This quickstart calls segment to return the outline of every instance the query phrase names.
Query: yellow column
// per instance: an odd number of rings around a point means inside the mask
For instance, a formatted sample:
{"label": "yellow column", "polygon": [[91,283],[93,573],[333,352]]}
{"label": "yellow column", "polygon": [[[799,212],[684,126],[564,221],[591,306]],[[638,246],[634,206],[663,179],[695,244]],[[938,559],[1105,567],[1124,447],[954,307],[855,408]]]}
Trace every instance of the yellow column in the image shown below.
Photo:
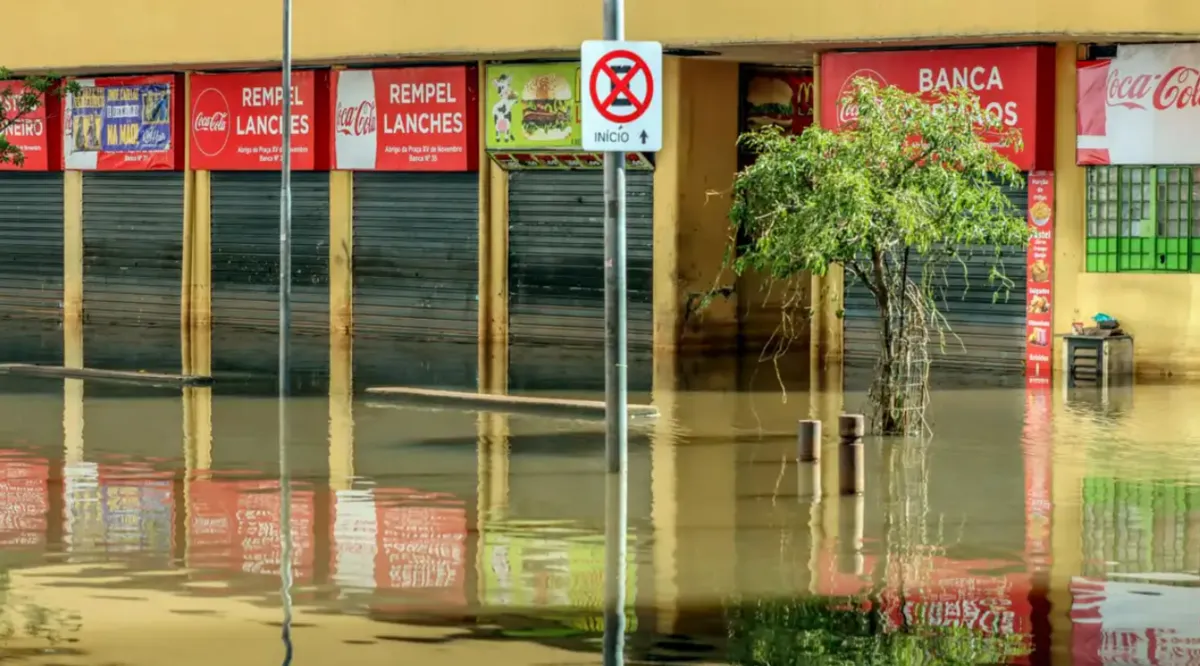
{"label": "yellow column", "polygon": [[[184,123],[184,136],[180,137],[184,147],[183,169],[184,169],[182,234],[182,267],[180,300],[181,372],[185,374],[191,373],[193,364],[192,329],[196,250],[195,243],[196,231],[194,223],[195,217],[195,175],[190,166],[191,150],[187,135],[189,125]],[[186,100],[190,99],[191,73],[185,73],[182,98]]]}
{"label": "yellow column", "polygon": [[84,363],[83,352],[83,188],[82,173],[78,171],[65,171],[64,176],[64,210],[63,299],[64,363],[65,367],[82,368]]}
{"label": "yellow column", "polygon": [[[1072,41],[1058,44],[1056,73],[1055,168],[1055,198],[1053,296],[1053,329],[1060,332],[1069,330],[1079,298],[1078,278],[1085,268],[1085,200],[1086,194],[1085,169],[1076,164],[1076,68],[1080,47]],[[1055,338],[1055,359],[1061,359],[1061,341]],[[1056,361],[1055,374],[1063,370]]]}
{"label": "yellow column", "polygon": [[699,313],[694,306],[697,297],[716,287],[729,285],[734,277],[721,271],[729,234],[729,194],[737,163],[736,137],[738,120],[739,64],[668,57],[664,59],[663,88],[664,116],[664,148],[658,153],[654,184],[654,344],[656,353],[673,353],[686,348],[725,349],[736,347],[738,327],[737,294],[716,298],[707,309]]}
{"label": "yellow column", "polygon": [[[830,266],[825,276],[811,276],[811,299],[813,311],[813,319],[810,329],[810,365],[815,367],[827,364],[840,364],[843,356],[844,343],[841,311],[843,307],[844,277],[844,269],[840,266]],[[815,54],[813,68],[814,76],[813,105],[814,125],[821,126],[820,104],[822,85],[820,54]]]}
{"label": "yellow column", "polygon": [[[507,391],[508,354],[508,174],[488,158],[485,137],[481,131],[479,142],[479,375],[480,389],[485,392],[502,393]],[[481,60],[478,64],[480,118],[487,118],[491,110],[487,107],[484,92],[488,86],[485,69],[487,63]]]}
{"label": "yellow column", "polygon": [[191,222],[192,227],[191,252],[189,337],[191,348],[188,357],[190,367],[184,371],[203,376],[211,375],[212,304],[211,273],[212,260],[211,231],[211,173],[207,171],[195,171],[191,180],[193,216]]}
{"label": "yellow column", "polygon": [[331,344],[329,394],[329,461],[330,487],[335,493],[351,489],[355,472],[354,459],[353,382],[352,342],[348,338]]}
{"label": "yellow column", "polygon": [[330,176],[330,233],[329,256],[330,288],[330,342],[332,351],[336,343],[348,341],[352,336],[353,319],[353,173],[349,171],[331,171]]}

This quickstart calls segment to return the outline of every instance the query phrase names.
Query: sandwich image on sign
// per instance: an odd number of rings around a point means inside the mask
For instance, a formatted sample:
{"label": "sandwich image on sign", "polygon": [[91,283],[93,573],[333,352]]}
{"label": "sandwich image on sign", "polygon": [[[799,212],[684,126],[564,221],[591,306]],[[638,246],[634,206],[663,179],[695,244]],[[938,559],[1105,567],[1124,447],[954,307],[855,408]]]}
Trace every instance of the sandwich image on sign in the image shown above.
{"label": "sandwich image on sign", "polygon": [[546,74],[532,77],[524,87],[521,100],[523,104],[522,128],[526,138],[532,141],[554,141],[569,138],[572,128],[572,108],[573,96],[570,84],[564,77],[553,74]]}
{"label": "sandwich image on sign", "polygon": [[757,76],[750,81],[747,92],[746,101],[747,106],[746,117],[748,129],[769,125],[776,125],[790,130],[793,122],[792,88],[784,81],[778,78],[767,76]]}

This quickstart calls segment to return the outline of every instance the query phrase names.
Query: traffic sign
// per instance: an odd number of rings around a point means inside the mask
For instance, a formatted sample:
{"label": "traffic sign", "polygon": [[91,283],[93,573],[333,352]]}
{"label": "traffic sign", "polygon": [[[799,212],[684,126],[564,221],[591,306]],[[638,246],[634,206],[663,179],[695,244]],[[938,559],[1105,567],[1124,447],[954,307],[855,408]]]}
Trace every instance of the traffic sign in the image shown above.
{"label": "traffic sign", "polygon": [[662,105],[662,46],[659,42],[593,41],[584,41],[581,48],[581,78],[583,85],[581,123],[584,150],[615,152],[653,152],[661,150],[663,118]]}

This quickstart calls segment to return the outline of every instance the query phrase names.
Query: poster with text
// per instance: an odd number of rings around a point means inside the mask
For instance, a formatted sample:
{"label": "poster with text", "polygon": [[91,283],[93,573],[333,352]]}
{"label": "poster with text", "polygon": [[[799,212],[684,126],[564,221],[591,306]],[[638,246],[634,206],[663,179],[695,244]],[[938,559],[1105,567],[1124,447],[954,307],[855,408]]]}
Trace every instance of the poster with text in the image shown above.
{"label": "poster with text", "polygon": [[49,498],[49,463],[44,459],[27,458],[14,451],[0,451],[0,547],[20,547],[39,546],[45,544],[48,524]]}
{"label": "poster with text", "polygon": [[10,154],[10,159],[0,162],[0,170],[47,171],[61,170],[61,159],[58,155],[58,149],[61,145],[61,109],[57,99],[38,93],[36,106],[30,109],[21,102],[33,92],[20,81],[0,81],[0,134],[19,154],[23,162],[19,164]]}
{"label": "poster with text", "polygon": [[577,150],[582,147],[580,111],[580,63],[528,63],[488,65],[486,72],[485,110],[489,113],[485,143],[488,150],[509,151],[537,151],[546,149]]}
{"label": "poster with text", "polygon": [[149,466],[127,464],[123,465],[103,465],[99,467],[100,504],[106,547],[109,552],[121,552],[169,555],[173,544],[174,511],[172,472],[153,471]]}
{"label": "poster with text", "polygon": [[[255,170],[279,170],[281,162],[283,88],[279,71],[224,74],[197,74],[190,76],[190,168],[202,170],[250,171]],[[327,155],[328,73],[310,70],[294,71],[291,95],[291,169],[310,170],[328,168]]]}
{"label": "poster with text", "polygon": [[363,70],[341,70],[333,72],[333,168],[347,170],[409,171],[470,171],[478,167],[478,106],[476,69],[468,67],[414,67],[410,68]]}
{"label": "poster with text", "polygon": [[746,82],[742,104],[743,132],[769,125],[780,127],[793,134],[799,134],[813,123],[813,77],[811,72],[782,69],[752,68],[745,71]]}
{"label": "poster with text", "polygon": [[178,78],[174,75],[99,78],[74,80],[79,90],[63,94],[63,144],[64,168],[71,170],[123,171],[128,170],[174,170],[182,166],[176,138]]}
{"label": "poster with text", "polygon": [[1026,341],[1025,368],[1027,378],[1034,378],[1048,383],[1051,377],[1053,340],[1052,293],[1054,246],[1054,178],[1052,172],[1036,171],[1029,174],[1027,185],[1028,193],[1027,219],[1032,233],[1027,247],[1026,306]]}

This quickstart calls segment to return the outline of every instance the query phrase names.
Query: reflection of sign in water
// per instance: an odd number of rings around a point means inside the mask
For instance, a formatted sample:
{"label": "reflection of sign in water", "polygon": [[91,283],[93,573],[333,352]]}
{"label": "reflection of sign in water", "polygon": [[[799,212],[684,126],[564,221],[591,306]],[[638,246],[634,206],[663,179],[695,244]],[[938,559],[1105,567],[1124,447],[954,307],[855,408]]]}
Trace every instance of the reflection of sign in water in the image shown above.
{"label": "reflection of sign in water", "polygon": [[72,554],[92,554],[102,548],[104,537],[104,523],[100,506],[99,477],[98,467],[95,463],[79,462],[66,464],[64,468],[64,539],[67,551]]}
{"label": "reflection of sign in water", "polygon": [[[564,537],[538,536],[535,526],[530,526],[528,534],[494,531],[483,535],[485,591],[483,597],[484,604],[494,607],[507,607],[519,610],[546,610],[538,615],[548,616],[562,614],[567,625],[585,631],[601,631],[603,627],[604,575],[605,545],[601,537]],[[631,632],[637,629],[637,619],[633,610],[636,602],[637,572],[634,543],[632,536],[627,550],[626,597],[626,629]]]}
{"label": "reflection of sign in water", "polygon": [[1197,588],[1134,582],[1110,581],[1095,581],[1077,578],[1070,585],[1073,600],[1070,613],[1072,621],[1072,663],[1078,666],[1094,666],[1111,665],[1132,666],[1200,663],[1200,594]]}
{"label": "reflection of sign in water", "polygon": [[[224,481],[198,480],[192,483],[189,493],[189,511],[190,537],[188,547],[188,565],[197,568],[275,575],[279,573],[281,540],[279,513],[281,505],[277,481]],[[293,560],[296,581],[311,577],[313,560],[313,493],[309,491],[292,491],[292,510]]]}
{"label": "reflection of sign in water", "polygon": [[404,489],[377,489],[375,493],[379,540],[376,564],[376,581],[379,586],[392,589],[419,590],[431,593],[444,603],[465,604],[465,545],[467,530],[465,509],[458,500],[435,494],[422,494]]}
{"label": "reflection of sign in water", "polygon": [[119,467],[101,466],[99,470],[100,506],[104,527],[106,548],[110,551],[170,553],[173,523],[172,484],[169,472],[154,472],[147,466],[124,465]]}
{"label": "reflection of sign in water", "polygon": [[0,451],[0,547],[33,546],[45,543],[47,526],[48,496],[48,465],[44,459],[31,459],[9,458],[10,455],[20,455],[10,451]]}
{"label": "reflection of sign in water", "polygon": [[333,523],[334,557],[333,577],[336,584],[343,588],[371,589],[375,587],[378,526],[374,499],[371,490],[346,490],[336,492],[334,509],[335,515]]}

